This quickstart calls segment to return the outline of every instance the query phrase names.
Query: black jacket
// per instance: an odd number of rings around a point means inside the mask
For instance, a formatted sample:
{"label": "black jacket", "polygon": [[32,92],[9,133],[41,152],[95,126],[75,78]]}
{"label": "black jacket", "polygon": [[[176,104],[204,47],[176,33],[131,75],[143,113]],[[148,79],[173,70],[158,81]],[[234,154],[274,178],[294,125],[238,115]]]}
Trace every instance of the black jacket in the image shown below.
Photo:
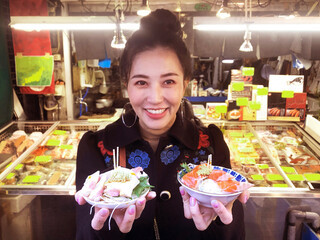
{"label": "black jacket", "polygon": [[[148,202],[140,218],[135,220],[131,232],[122,235],[113,219],[110,232],[107,226],[108,219],[102,231],[95,231],[91,227],[90,205],[77,206],[77,239],[129,239],[150,240],[155,239],[154,226],[154,219],[156,219],[160,234],[160,240],[173,240],[228,239],[232,240],[239,239],[244,239],[244,220],[242,204],[236,200],[233,207],[233,222],[225,226],[218,217],[205,231],[198,231],[192,220],[184,219],[183,206],[177,179],[177,171],[181,168],[180,163],[185,162],[198,164],[202,161],[207,160],[208,154],[213,154],[213,164],[230,168],[229,150],[223,138],[222,132],[214,125],[209,125],[208,128],[200,126],[189,120],[183,119],[178,114],[175,122],[167,136],[160,139],[158,147],[155,153],[148,143],[140,137],[138,121],[132,128],[125,127],[120,119],[109,125],[105,129],[95,132],[88,132],[82,138],[78,148],[76,183],[77,190],[81,189],[86,177],[98,170],[104,170],[113,167],[112,152],[117,146],[126,148],[126,167],[131,168],[141,165],[150,178],[150,184],[156,187],[152,190],[157,192],[157,198]],[[160,193],[166,189],[172,194],[169,200],[161,200]]]}

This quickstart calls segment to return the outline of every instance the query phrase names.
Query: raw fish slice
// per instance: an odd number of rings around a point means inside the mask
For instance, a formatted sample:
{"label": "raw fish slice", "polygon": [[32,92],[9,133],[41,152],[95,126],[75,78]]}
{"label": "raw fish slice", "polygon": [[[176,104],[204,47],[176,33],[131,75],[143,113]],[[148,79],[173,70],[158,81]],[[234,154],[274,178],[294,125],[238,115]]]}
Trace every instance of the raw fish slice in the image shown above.
{"label": "raw fish slice", "polygon": [[213,170],[208,177],[208,178],[213,180],[217,182],[220,181],[225,181],[235,179],[233,178],[235,177],[230,174],[222,170]]}
{"label": "raw fish slice", "polygon": [[204,177],[201,177],[201,176],[197,174],[196,167],[194,170],[184,175],[181,180],[182,180],[183,183],[187,186],[191,188],[192,188],[196,189],[199,183],[199,181]]}
{"label": "raw fish slice", "polygon": [[247,182],[240,182],[233,180],[229,180],[227,181],[217,182],[222,191],[230,193],[238,192],[246,190],[255,185],[252,184]]}
{"label": "raw fish slice", "polygon": [[218,186],[220,187],[222,191],[226,192],[231,193],[238,191],[238,187],[240,184],[240,182],[231,180],[226,180],[228,181],[223,181],[217,182]]}

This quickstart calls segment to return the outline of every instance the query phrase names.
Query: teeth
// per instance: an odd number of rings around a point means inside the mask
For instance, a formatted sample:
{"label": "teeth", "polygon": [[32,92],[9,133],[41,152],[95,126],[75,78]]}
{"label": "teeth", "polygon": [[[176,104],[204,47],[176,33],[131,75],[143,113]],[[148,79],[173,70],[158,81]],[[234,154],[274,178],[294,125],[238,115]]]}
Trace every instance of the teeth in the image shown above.
{"label": "teeth", "polygon": [[147,111],[153,114],[160,114],[164,112],[166,110],[164,109],[156,109],[158,110],[152,109],[147,109]]}

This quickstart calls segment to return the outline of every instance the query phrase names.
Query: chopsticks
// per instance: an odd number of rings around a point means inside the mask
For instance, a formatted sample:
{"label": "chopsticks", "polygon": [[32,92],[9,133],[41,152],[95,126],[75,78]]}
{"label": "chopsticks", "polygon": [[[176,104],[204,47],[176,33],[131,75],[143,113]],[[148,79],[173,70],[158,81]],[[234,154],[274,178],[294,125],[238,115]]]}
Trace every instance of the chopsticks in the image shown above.
{"label": "chopsticks", "polygon": [[119,164],[119,146],[118,148],[117,146],[116,151],[116,153],[114,148],[113,150],[113,161],[114,169],[118,168]]}
{"label": "chopsticks", "polygon": [[208,164],[207,162],[208,167],[212,167],[212,155],[211,153],[208,157]]}

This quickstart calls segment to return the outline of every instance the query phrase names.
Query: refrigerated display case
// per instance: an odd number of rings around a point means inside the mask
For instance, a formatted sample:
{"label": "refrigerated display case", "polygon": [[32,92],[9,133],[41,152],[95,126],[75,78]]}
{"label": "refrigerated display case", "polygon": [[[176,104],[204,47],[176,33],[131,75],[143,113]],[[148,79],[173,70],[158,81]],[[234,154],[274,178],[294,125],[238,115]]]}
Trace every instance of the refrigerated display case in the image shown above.
{"label": "refrigerated display case", "polygon": [[[27,150],[29,154],[19,157],[6,166],[0,175],[0,192],[7,194],[23,194],[46,195],[72,195],[75,191],[75,182],[76,160],[78,144],[83,134],[89,130],[96,131],[99,127],[100,123],[76,122],[56,122],[46,131],[43,134],[36,145],[32,145]],[[35,129],[38,126],[34,125]]]}
{"label": "refrigerated display case", "polygon": [[301,198],[320,198],[320,190],[318,186],[320,185],[320,145],[297,124],[289,122],[242,122],[222,121],[214,122],[206,121],[206,125],[213,123],[218,126],[222,130],[227,144],[230,150],[230,155],[232,168],[245,176],[255,186],[250,189],[251,197],[262,197]]}
{"label": "refrigerated display case", "polygon": [[[282,122],[247,122],[225,121],[213,121],[203,120],[205,125],[213,123],[222,129],[226,142],[230,149],[231,163],[233,169],[243,174],[255,186],[250,189],[251,197],[258,197],[309,198],[320,197],[320,190],[316,187],[320,182],[320,145],[301,128],[296,123]],[[81,136],[88,130],[95,131],[104,127],[112,121],[99,123],[84,121],[65,121],[67,122],[39,123],[13,123],[13,127],[7,126],[0,134],[9,137],[18,129],[29,129],[28,134],[41,129],[43,133],[40,139],[27,149],[10,164],[2,168],[0,175],[0,193],[9,194],[60,195],[71,195],[75,193],[76,150]]]}

